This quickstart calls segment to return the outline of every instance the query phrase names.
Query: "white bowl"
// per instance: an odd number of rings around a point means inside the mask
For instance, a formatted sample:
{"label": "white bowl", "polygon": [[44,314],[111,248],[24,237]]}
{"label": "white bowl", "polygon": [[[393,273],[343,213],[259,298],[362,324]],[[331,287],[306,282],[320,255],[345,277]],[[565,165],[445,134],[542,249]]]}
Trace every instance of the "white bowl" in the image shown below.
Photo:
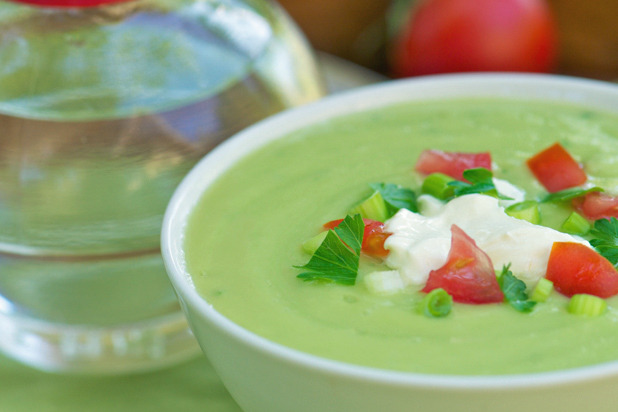
{"label": "white bowl", "polygon": [[162,237],[163,254],[170,278],[199,343],[233,397],[244,410],[269,412],[336,411],[490,411],[618,411],[618,362],[556,372],[485,377],[481,376],[445,376],[398,372],[368,368],[321,358],[288,348],[256,335],[235,324],[219,313],[197,293],[185,268],[183,257],[183,235],[189,214],[206,188],[232,164],[255,149],[296,130],[325,119],[396,103],[434,98],[477,97],[483,96],[559,100],[618,113],[618,87],[602,82],[557,76],[501,74],[472,74],[429,77],[388,82],[329,97],[319,102],[276,115],[238,134],[205,157],[183,181],[171,201],[164,222]]}

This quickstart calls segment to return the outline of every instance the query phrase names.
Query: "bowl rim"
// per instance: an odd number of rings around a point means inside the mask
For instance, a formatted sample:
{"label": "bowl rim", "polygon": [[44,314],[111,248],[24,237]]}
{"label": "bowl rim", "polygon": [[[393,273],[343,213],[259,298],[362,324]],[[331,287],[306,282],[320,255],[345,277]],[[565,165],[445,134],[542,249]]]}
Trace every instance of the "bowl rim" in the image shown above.
{"label": "bowl rim", "polygon": [[[505,97],[574,103],[607,111],[618,113],[618,86],[605,81],[549,74],[496,73],[468,73],[439,75],[393,80],[361,87],[326,97],[316,102],[284,111],[259,122],[238,133],[218,146],[199,161],[185,177],[172,196],[164,217],[161,236],[162,254],[169,277],[178,295],[210,321],[214,326],[261,353],[312,370],[358,380],[399,386],[447,389],[491,390],[521,388],[536,388],[561,385],[592,379],[601,379],[618,374],[618,360],[594,365],[554,371],[518,374],[492,375],[444,375],[388,370],[351,364],[306,353],[266,339],[236,324],[215,310],[196,290],[189,275],[184,268],[184,257],[182,247],[184,228],[191,211],[208,185],[233,164],[255,149],[315,122],[388,105],[430,98],[485,97]],[[461,88],[462,92],[453,92],[453,88]]]}

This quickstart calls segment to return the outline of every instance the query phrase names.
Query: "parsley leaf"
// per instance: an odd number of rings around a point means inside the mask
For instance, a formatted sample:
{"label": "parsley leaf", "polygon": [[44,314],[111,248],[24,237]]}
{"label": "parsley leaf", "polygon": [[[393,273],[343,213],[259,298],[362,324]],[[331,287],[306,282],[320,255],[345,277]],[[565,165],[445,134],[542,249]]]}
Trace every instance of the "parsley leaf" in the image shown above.
{"label": "parsley leaf", "polygon": [[514,276],[512,272],[509,269],[511,264],[503,266],[502,273],[498,276],[498,282],[507,302],[515,309],[521,312],[530,312],[536,304],[536,302],[528,299],[528,296],[526,292],[526,286],[524,282]]}
{"label": "parsley leaf", "polygon": [[463,172],[463,177],[469,182],[465,182],[456,180],[447,183],[451,186],[455,187],[454,194],[456,196],[460,196],[470,194],[485,194],[497,197],[503,199],[510,199],[510,198],[503,196],[498,193],[493,180],[493,175],[491,171],[485,168],[475,168],[473,169],[468,169]]}
{"label": "parsley leaf", "polygon": [[599,219],[594,222],[594,227],[590,233],[594,238],[590,240],[590,244],[603,256],[611,262],[614,266],[618,267],[618,219],[611,217],[611,219]]}
{"label": "parsley leaf", "polygon": [[357,277],[364,229],[364,222],[359,214],[352,217],[348,215],[334,230],[329,230],[324,240],[312,256],[307,264],[295,267],[306,271],[296,276],[306,281],[317,280],[323,280],[348,285],[354,285]]}
{"label": "parsley leaf", "polygon": [[604,190],[599,187],[595,187],[584,189],[579,187],[575,187],[548,194],[541,202],[558,202],[571,200],[577,197],[579,197],[591,192],[601,192]]}
{"label": "parsley leaf", "polygon": [[369,185],[373,190],[378,191],[382,197],[386,205],[389,217],[392,217],[399,209],[407,209],[414,212],[418,212],[418,208],[416,200],[416,193],[410,189],[401,187],[401,186],[395,184],[377,183],[373,183]]}
{"label": "parsley leaf", "polygon": [[360,255],[360,254],[364,232],[364,223],[360,215],[350,216],[348,215],[334,230],[341,240],[349,247],[353,250],[356,255]]}

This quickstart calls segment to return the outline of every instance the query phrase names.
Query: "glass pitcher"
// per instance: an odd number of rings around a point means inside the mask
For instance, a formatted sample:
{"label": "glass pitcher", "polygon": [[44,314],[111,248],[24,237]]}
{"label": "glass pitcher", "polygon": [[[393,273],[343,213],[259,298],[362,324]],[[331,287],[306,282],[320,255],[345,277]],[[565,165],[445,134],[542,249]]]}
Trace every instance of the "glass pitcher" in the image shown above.
{"label": "glass pitcher", "polygon": [[253,123],[279,111],[319,98],[324,93],[319,71],[304,38],[276,4],[261,0],[17,0],[0,2],[0,337],[0,351],[33,366],[50,371],[92,373],[120,373],[157,368],[181,361],[199,352],[167,279],[159,251],[160,226],[165,208],[176,185],[197,160],[227,137]]}

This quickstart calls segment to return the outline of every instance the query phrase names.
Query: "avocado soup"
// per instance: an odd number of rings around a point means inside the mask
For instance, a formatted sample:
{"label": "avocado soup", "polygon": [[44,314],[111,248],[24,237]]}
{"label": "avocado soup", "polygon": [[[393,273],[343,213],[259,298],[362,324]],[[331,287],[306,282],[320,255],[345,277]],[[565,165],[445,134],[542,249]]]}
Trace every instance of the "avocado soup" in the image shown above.
{"label": "avocado soup", "polygon": [[[590,183],[618,194],[618,116],[556,103],[479,99],[470,99],[401,104],[328,120],[296,132],[263,147],[236,164],[207,189],[188,221],[185,240],[186,266],[199,293],[222,314],[251,331],[279,343],[309,353],[349,363],[392,370],[434,374],[487,375],[539,372],[577,367],[618,359],[618,297],[608,299],[607,313],[595,318],[576,317],[564,310],[569,299],[555,292],[530,313],[520,313],[505,304],[477,305],[454,304],[452,314],[439,320],[418,315],[414,308],[423,295],[418,292],[379,297],[369,292],[361,281],[353,286],[299,280],[294,265],[303,265],[308,259],[300,245],[319,231],[322,223],[343,217],[350,208],[367,194],[369,182],[389,182],[417,189],[422,178],[414,171],[414,163],[424,149],[492,153],[494,177],[507,180],[525,191],[527,199],[539,198],[546,193],[524,164],[528,157],[557,141],[584,164]],[[543,223],[556,228],[568,213],[557,206],[548,206],[543,212]],[[379,261],[363,258],[359,277],[384,266]]]}

